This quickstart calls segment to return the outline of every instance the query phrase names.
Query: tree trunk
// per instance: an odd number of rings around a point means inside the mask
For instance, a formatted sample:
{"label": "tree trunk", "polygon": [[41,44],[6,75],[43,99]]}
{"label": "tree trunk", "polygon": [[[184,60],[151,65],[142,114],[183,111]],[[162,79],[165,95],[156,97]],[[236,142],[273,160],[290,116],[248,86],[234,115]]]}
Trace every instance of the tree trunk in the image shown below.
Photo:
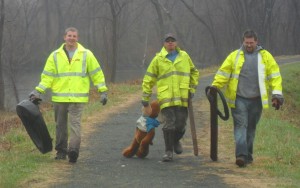
{"label": "tree trunk", "polygon": [[1,0],[0,3],[1,3],[0,6],[0,110],[4,110],[4,103],[5,99],[4,90],[5,89],[4,82],[3,70],[2,53],[3,49],[2,51],[3,46],[2,45],[4,29],[4,22],[5,16],[4,9],[5,11],[4,4],[4,0]]}
{"label": "tree trunk", "polygon": [[162,39],[165,33],[163,32],[166,32],[165,29],[164,21],[161,10],[160,5],[158,1],[159,0],[151,0],[151,2],[154,6],[158,17],[159,28],[159,32],[161,39]]}
{"label": "tree trunk", "polygon": [[110,0],[109,3],[111,11],[112,17],[112,62],[110,80],[108,80],[114,83],[116,79],[116,68],[117,64],[118,48],[118,30],[117,32],[118,18],[120,13],[122,9],[117,0]]}

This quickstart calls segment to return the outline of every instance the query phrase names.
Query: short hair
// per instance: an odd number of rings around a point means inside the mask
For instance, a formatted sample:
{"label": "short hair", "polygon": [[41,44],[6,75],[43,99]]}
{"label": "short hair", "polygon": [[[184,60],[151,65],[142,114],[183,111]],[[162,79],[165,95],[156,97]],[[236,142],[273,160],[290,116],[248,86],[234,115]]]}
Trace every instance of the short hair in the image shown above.
{"label": "short hair", "polygon": [[257,41],[258,37],[257,39],[257,35],[255,31],[251,30],[246,30],[243,34],[242,40],[244,41],[245,38],[254,38],[255,41]]}
{"label": "short hair", "polygon": [[74,27],[67,27],[69,28],[65,29],[65,31],[64,35],[66,35],[69,31],[73,32],[77,32],[75,33],[79,34],[78,31],[79,30]]}

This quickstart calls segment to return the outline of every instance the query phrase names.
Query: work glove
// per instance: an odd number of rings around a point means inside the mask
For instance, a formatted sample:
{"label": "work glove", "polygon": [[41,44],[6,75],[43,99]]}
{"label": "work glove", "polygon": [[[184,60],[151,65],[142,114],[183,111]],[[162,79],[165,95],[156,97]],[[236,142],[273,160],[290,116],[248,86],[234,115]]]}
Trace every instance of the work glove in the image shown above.
{"label": "work glove", "polygon": [[41,93],[39,91],[35,90],[33,90],[29,95],[29,100],[33,102],[35,104],[39,104],[40,101],[42,101],[41,97]]}
{"label": "work glove", "polygon": [[141,102],[144,107],[145,107],[149,106],[149,102],[147,101],[142,100],[142,102]]}
{"label": "work glove", "polygon": [[283,96],[278,94],[274,94],[273,96],[272,94],[272,107],[276,108],[275,109],[275,110],[279,110],[280,106],[282,106],[284,102],[284,100]]}
{"label": "work glove", "polygon": [[100,98],[100,102],[101,100],[102,105],[106,105],[108,99],[107,98],[107,93],[106,92],[102,92]]}

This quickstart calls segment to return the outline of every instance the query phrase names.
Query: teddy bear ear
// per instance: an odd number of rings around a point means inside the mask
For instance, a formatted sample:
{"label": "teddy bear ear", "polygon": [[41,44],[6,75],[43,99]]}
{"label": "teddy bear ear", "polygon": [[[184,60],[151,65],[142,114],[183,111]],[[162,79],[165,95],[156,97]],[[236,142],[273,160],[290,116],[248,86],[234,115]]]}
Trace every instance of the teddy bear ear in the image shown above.
{"label": "teddy bear ear", "polygon": [[150,104],[150,105],[152,109],[152,113],[151,111],[150,117],[153,117],[151,118],[157,117],[160,111],[160,106],[157,100],[153,100]]}

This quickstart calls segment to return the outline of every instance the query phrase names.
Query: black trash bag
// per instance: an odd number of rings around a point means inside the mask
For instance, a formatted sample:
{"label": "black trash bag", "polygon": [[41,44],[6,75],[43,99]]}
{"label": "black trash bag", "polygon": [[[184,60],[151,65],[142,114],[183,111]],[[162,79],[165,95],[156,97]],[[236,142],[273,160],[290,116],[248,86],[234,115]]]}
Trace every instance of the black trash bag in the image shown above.
{"label": "black trash bag", "polygon": [[39,109],[38,105],[28,100],[22,100],[16,107],[16,111],[24,126],[31,139],[41,153],[45,154],[46,153],[52,151],[52,140],[49,133],[45,123],[42,115]]}

